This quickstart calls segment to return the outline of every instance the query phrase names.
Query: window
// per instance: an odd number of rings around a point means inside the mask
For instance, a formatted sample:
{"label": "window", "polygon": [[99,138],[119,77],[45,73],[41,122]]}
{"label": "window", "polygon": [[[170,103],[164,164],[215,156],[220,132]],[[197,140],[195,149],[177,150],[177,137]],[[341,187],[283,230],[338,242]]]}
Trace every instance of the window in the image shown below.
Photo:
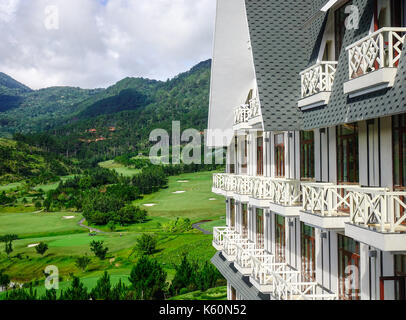
{"label": "window", "polygon": [[256,242],[258,247],[261,248],[263,247],[264,243],[264,216],[263,209],[256,209]]}
{"label": "window", "polygon": [[358,183],[359,179],[359,170],[358,147],[358,126],[355,122],[354,124],[348,124],[342,125],[337,127],[337,160],[338,182],[341,183]]}
{"label": "window", "polygon": [[300,133],[300,152],[301,162],[300,160],[301,178],[304,179],[314,179],[314,152],[315,154],[314,145],[314,131],[304,131]]}
{"label": "window", "polygon": [[[406,190],[406,114],[400,114],[392,117],[392,141],[393,145],[392,149],[393,155],[392,154],[393,162],[393,173],[394,189],[401,191]],[[401,206],[396,206],[399,211],[399,215],[402,217],[405,213],[405,209]],[[400,199],[402,201],[406,201],[405,197],[401,196]],[[406,222],[401,223],[406,225]]]}
{"label": "window", "polygon": [[305,281],[314,281],[316,277],[315,269],[315,228],[308,226],[301,221],[301,246],[302,268],[302,273]]}
{"label": "window", "polygon": [[347,6],[352,4],[352,1],[349,1],[343,5],[339,8],[335,10],[334,15],[334,22],[335,44],[335,60],[338,61],[340,53],[342,48],[344,35],[346,29],[345,25],[345,21],[348,15],[348,14],[345,13],[345,9]]}
{"label": "window", "polygon": [[231,287],[231,299],[232,301],[237,300],[237,293],[235,288],[233,287]]}
{"label": "window", "polygon": [[338,245],[339,289],[339,294],[341,299],[348,300],[360,300],[360,246],[359,242],[345,236],[338,234]]}
{"label": "window", "polygon": [[405,300],[406,298],[405,290],[406,274],[406,255],[396,255],[394,256],[395,260],[395,277],[399,277],[394,281],[395,287],[395,300]]}
{"label": "window", "polygon": [[393,116],[392,119],[392,124],[393,128],[392,132],[393,150],[393,175],[394,187],[397,189],[403,189],[406,185],[406,113],[401,115]]}
{"label": "window", "polygon": [[242,164],[242,173],[245,174],[247,173],[247,165],[248,143],[247,138],[245,135],[243,144],[244,148]]}
{"label": "window", "polygon": [[284,134],[276,134],[274,138],[275,144],[275,173],[276,177],[285,177],[285,151],[284,138]]}
{"label": "window", "polygon": [[257,138],[257,175],[262,177],[264,169],[263,156],[263,138],[262,136]]}
{"label": "window", "polygon": [[232,199],[230,201],[230,225],[231,227],[235,227],[235,201],[236,200]]}
{"label": "window", "polygon": [[286,244],[285,237],[285,219],[284,217],[279,215],[275,215],[275,229],[276,253],[276,257],[278,261],[283,262],[285,261],[285,242]]}
{"label": "window", "polygon": [[248,234],[248,211],[247,204],[242,204],[242,232],[244,237],[246,237]]}

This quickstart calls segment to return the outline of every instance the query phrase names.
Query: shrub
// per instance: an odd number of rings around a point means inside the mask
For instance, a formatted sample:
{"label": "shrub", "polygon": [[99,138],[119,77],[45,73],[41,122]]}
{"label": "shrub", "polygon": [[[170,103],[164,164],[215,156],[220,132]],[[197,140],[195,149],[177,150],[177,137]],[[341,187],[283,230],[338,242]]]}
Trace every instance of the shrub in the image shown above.
{"label": "shrub", "polygon": [[157,241],[155,236],[152,236],[147,234],[143,234],[141,237],[137,238],[136,243],[136,250],[143,254],[149,255],[154,253],[156,249]]}
{"label": "shrub", "polygon": [[99,241],[93,240],[90,244],[91,251],[100,259],[103,260],[105,259],[108,251],[108,247],[103,247],[104,241]]}

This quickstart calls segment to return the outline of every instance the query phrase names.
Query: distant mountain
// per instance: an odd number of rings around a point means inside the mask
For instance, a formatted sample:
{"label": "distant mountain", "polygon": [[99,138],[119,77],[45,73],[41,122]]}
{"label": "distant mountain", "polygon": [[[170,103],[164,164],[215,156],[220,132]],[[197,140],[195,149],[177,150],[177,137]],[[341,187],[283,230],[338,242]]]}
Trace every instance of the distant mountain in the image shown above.
{"label": "distant mountain", "polygon": [[32,91],[31,89],[23,84],[22,84],[9,76],[1,72],[0,73],[0,90],[2,90],[6,91],[7,89],[10,90],[17,90],[21,92],[21,93],[25,92],[29,92]]}
{"label": "distant mountain", "polygon": [[25,91],[13,91],[10,95],[10,91],[6,94],[0,92],[0,136],[9,137],[16,132],[27,133],[43,131],[51,129],[56,125],[61,125],[74,114],[78,112],[78,105],[95,95],[105,90],[103,89],[90,89],[92,90],[70,87],[52,87],[44,89]]}
{"label": "distant mountain", "polygon": [[[78,103],[73,105],[71,114],[66,112],[62,122],[54,121],[49,127],[45,126],[43,131],[47,131],[53,141],[52,151],[62,154],[82,159],[103,158],[111,158],[123,153],[146,150],[149,145],[149,133],[156,128],[162,128],[171,133],[172,121],[180,121],[182,129],[193,128],[203,131],[207,126],[211,59],[200,63],[188,71],[179,75],[168,81],[158,81],[140,78],[125,78],[109,88],[96,93]],[[37,135],[30,134],[25,136],[24,141],[40,146],[43,139],[43,134]]]}

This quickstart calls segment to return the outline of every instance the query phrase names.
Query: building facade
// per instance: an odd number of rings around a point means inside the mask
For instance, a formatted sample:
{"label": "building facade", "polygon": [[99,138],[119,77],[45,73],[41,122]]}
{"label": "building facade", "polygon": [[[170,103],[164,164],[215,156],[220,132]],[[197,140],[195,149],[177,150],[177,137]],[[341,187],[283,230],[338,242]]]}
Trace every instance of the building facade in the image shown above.
{"label": "building facade", "polygon": [[228,298],[232,300],[275,299],[289,300],[302,299],[335,299],[356,300],[405,299],[406,259],[406,60],[402,55],[406,37],[406,0],[218,0],[212,70],[208,136],[207,145],[227,148],[226,172],[213,175],[213,192],[225,196],[227,227],[214,228],[213,245],[218,251],[211,261],[228,280]]}

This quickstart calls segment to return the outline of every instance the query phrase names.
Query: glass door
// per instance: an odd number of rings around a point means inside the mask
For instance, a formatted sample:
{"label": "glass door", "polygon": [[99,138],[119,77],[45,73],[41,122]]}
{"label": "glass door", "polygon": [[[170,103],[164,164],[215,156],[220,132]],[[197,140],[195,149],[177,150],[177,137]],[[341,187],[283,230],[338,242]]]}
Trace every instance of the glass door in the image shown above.
{"label": "glass door", "polygon": [[406,255],[395,255],[395,277],[397,277],[397,281],[395,281],[395,299],[398,300],[406,300],[405,284],[406,280]]}
{"label": "glass door", "polygon": [[302,269],[302,274],[305,281],[315,281],[316,276],[315,259],[315,228],[308,226],[301,221],[301,247]]}
{"label": "glass door", "polygon": [[259,248],[263,248],[264,244],[264,216],[263,209],[256,209],[256,241],[257,245]]}
{"label": "glass door", "polygon": [[[393,172],[394,190],[399,191],[406,191],[406,114],[400,114],[392,117],[392,123],[393,163]],[[400,205],[396,205],[394,208],[397,217],[402,217],[405,213],[404,207]],[[400,197],[400,200],[404,202],[406,201],[405,197]],[[402,223],[406,225],[406,222]]]}
{"label": "glass door", "polygon": [[247,136],[244,137],[243,146],[243,156],[241,168],[242,168],[242,174],[247,174],[247,167],[248,147]]}
{"label": "glass door", "polygon": [[248,235],[248,208],[247,204],[242,204],[242,232],[244,237],[247,237]]}
{"label": "glass door", "polygon": [[360,246],[359,242],[338,233],[338,244],[339,288],[339,293],[340,299],[347,300],[360,300]]}
{"label": "glass door", "polygon": [[286,243],[285,236],[285,219],[284,217],[279,215],[275,215],[275,231],[276,251],[276,257],[278,261],[283,262],[285,261],[285,247]]}
{"label": "glass door", "polygon": [[230,226],[233,228],[235,228],[235,201],[236,200],[232,199],[230,201]]}
{"label": "glass door", "polygon": [[263,138],[262,136],[257,138],[257,175],[259,176],[263,176],[264,167],[263,156]]}
{"label": "glass door", "polygon": [[[356,122],[352,124],[345,124],[337,127],[337,172],[338,184],[345,185],[358,184],[359,180],[359,166],[358,143],[358,126]],[[343,212],[349,212],[349,207],[344,204],[338,209]],[[341,188],[340,193],[342,198],[346,196],[345,190]]]}
{"label": "glass door", "polygon": [[284,135],[283,133],[281,134],[276,134],[274,138],[275,144],[275,173],[276,177],[279,177],[284,178],[285,176],[285,148],[284,139]]}
{"label": "glass door", "polygon": [[300,160],[301,180],[309,180],[314,179],[315,175],[314,174],[314,157],[315,153],[314,144],[314,131],[300,131]]}

